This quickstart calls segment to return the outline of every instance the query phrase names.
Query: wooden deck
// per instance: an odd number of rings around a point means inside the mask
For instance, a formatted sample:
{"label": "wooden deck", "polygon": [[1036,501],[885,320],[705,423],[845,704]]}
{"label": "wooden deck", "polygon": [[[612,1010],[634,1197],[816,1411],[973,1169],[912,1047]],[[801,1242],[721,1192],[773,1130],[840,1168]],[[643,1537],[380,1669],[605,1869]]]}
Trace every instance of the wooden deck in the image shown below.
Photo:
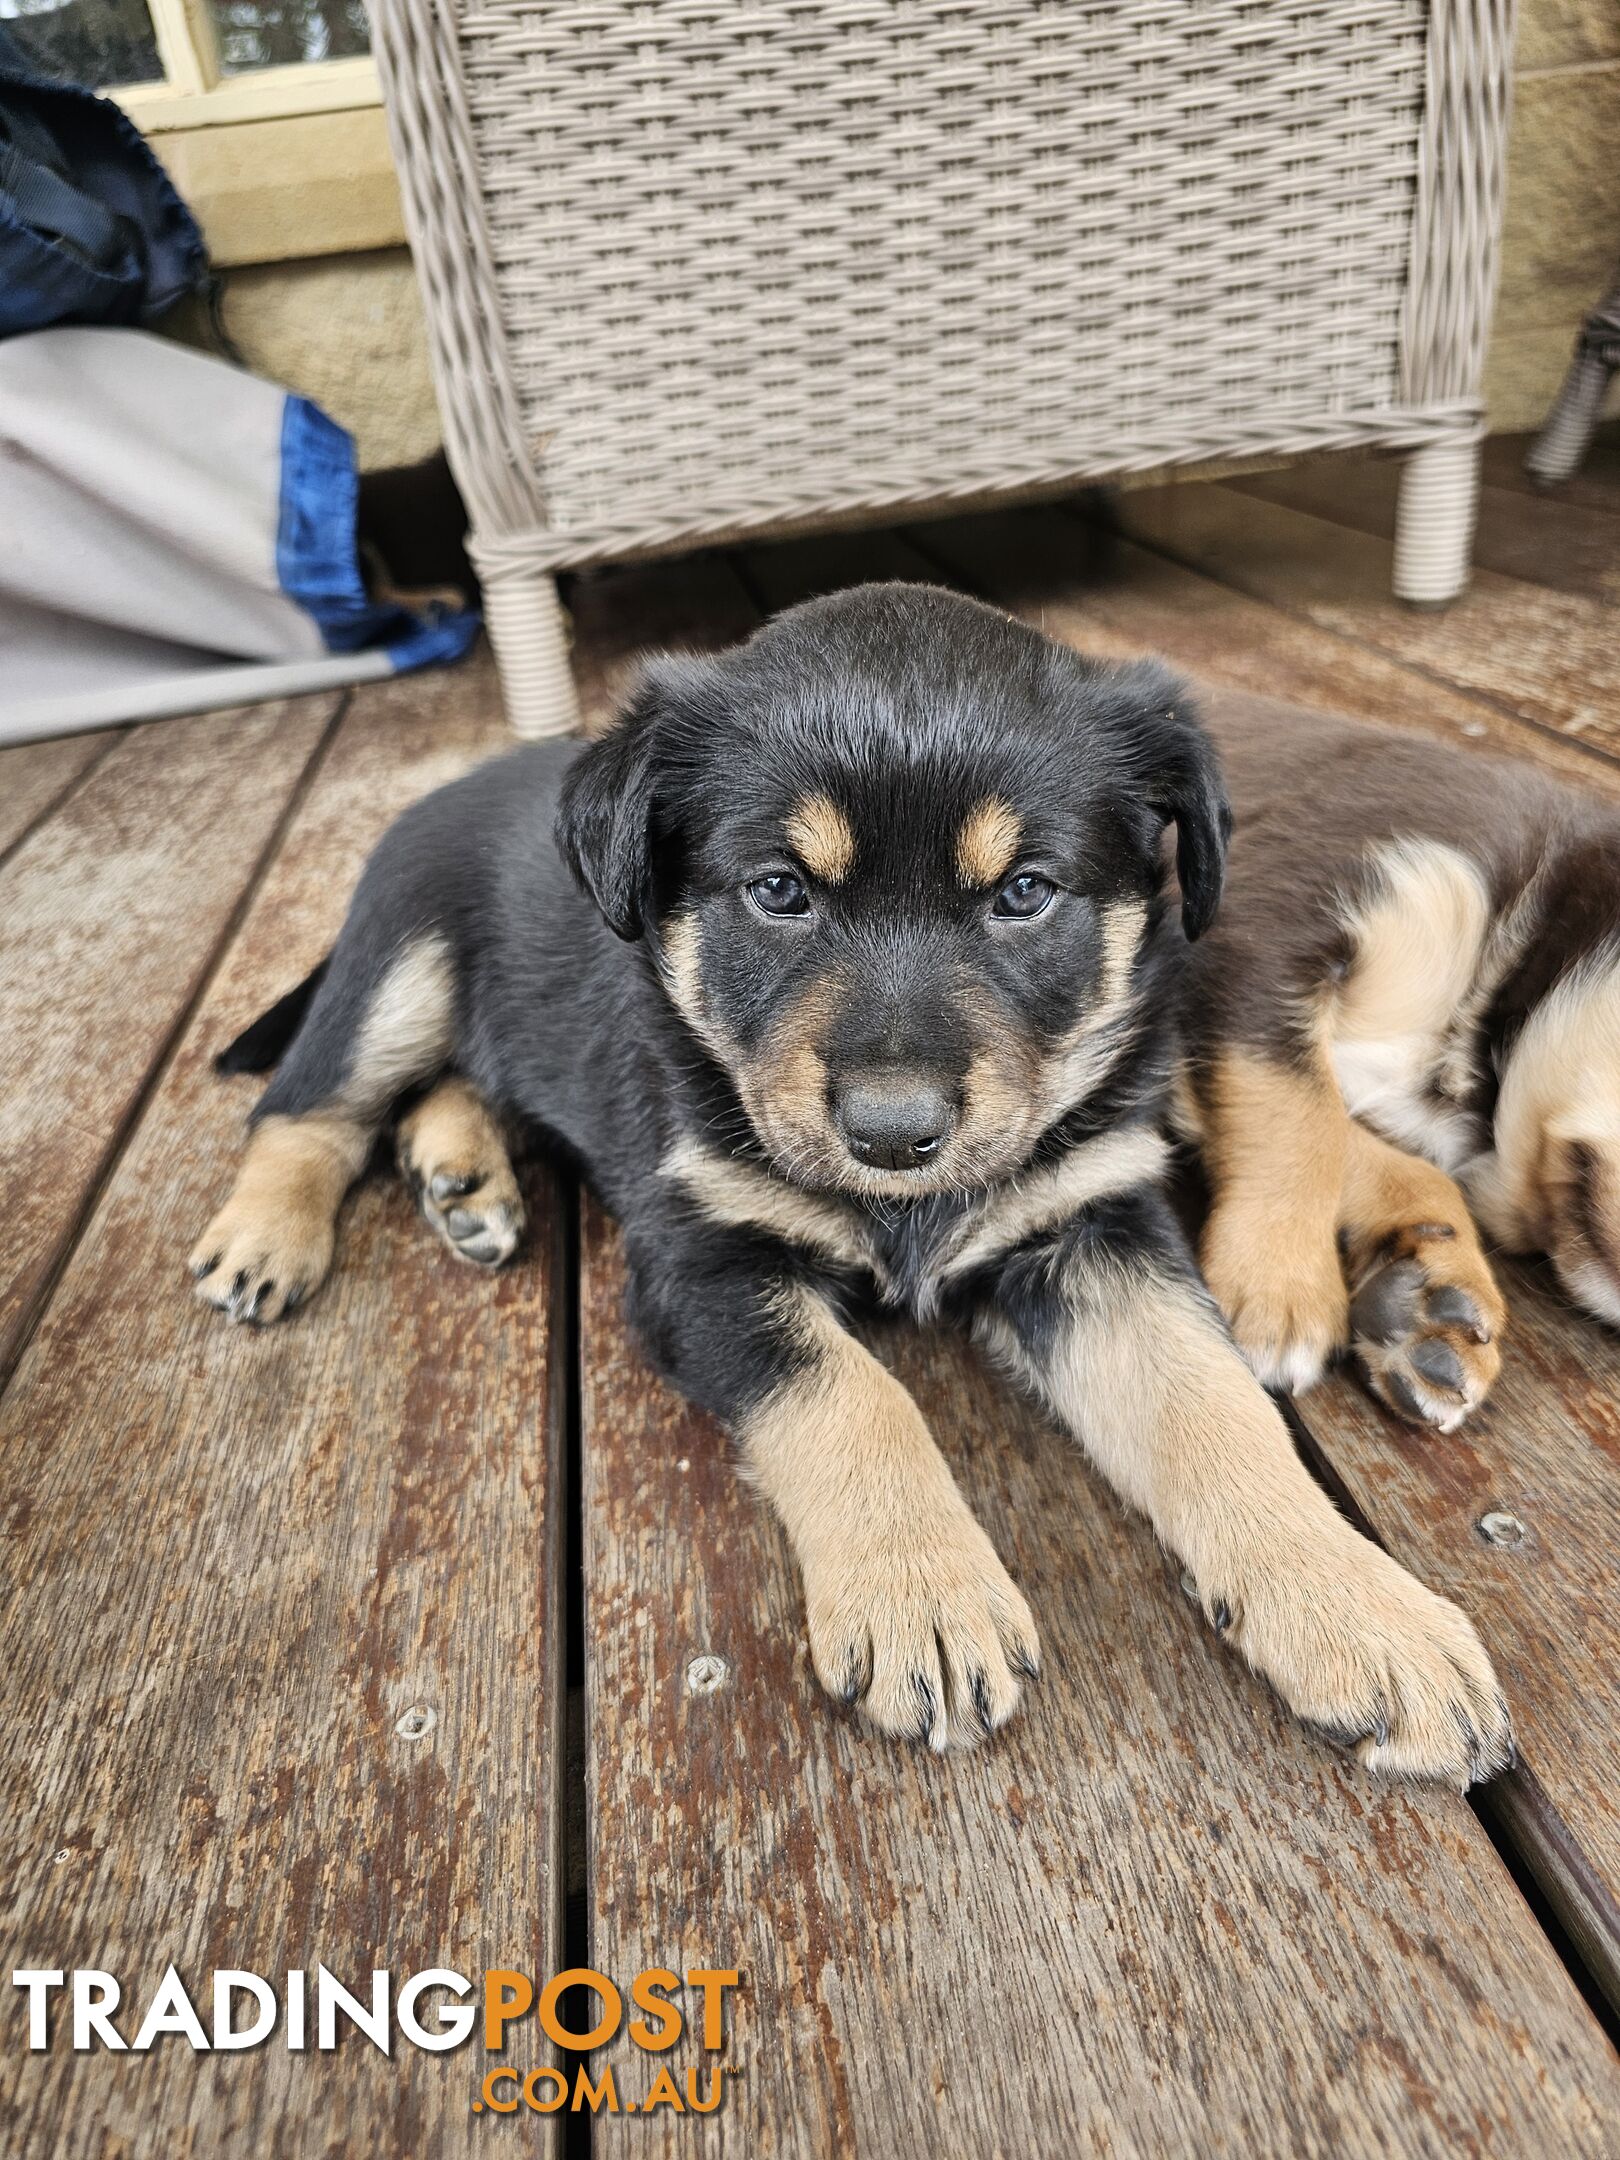
{"label": "wooden deck", "polygon": [[[4,1944],[12,1967],[101,1968],[124,1982],[126,2038],[172,1959],[207,2015],[209,1973],[327,1968],[364,1997],[372,1970],[524,1971],[738,1968],[720,2055],[691,2029],[665,2056],[609,2043],[621,2112],[493,2120],[473,2107],[488,2069],[552,2059],[532,2017],[509,2026],[507,2051],[342,2048],[113,2053],[29,2052],[20,1992],[0,2039],[0,2150],[9,2155],[462,2154],[520,2135],[527,2149],[797,2155],[1556,2155],[1620,2154],[1620,1594],[1620,1339],[1570,1315],[1537,1269],[1513,1268],[1514,1339],[1490,1409],[1453,1440],[1411,1435],[1340,1378],[1303,1405],[1300,1445],[1384,1543],[1476,1615],[1515,1704],[1524,1762],[1479,1801],[1371,1786],[1214,1645],[1158,1549],[1069,1448],[957,1347],[897,1333],[891,1352],[1040,1615],[1047,1669],[1018,1723],[975,1757],[940,1761],[864,1735],[814,1689],[783,1538],[729,1468],[719,1434],[647,1375],[620,1320],[616,1233],[549,1168],[532,1171],[527,1254],[495,1282],[454,1268],[381,1176],[351,1202],[338,1272],[307,1315],[265,1334],[225,1330],[187,1295],[181,1256],[227,1181],[251,1086],[214,1080],[209,1054],[325,949],[366,848],[400,806],[505,741],[489,665],[450,675],[0,754],[0,1140],[8,1195],[0,1264]],[[1101,583],[1084,504],[604,572],[574,590],[580,678],[599,720],[643,645],[723,643],[787,600],[875,574],[952,579],[1099,653],[1164,652],[1204,680],[1250,686],[1504,749],[1620,793],[1620,444],[1609,440],[1565,499],[1537,498],[1493,445],[1474,590],[1446,615],[1412,615],[1387,600],[1393,467],[1344,464],[1125,497],[1126,540]],[[718,2113],[628,2112],[667,2065],[679,2090],[718,2060],[728,2072]],[[1477,1526],[1493,1510],[1523,1523],[1518,1543],[1491,1544]]]}

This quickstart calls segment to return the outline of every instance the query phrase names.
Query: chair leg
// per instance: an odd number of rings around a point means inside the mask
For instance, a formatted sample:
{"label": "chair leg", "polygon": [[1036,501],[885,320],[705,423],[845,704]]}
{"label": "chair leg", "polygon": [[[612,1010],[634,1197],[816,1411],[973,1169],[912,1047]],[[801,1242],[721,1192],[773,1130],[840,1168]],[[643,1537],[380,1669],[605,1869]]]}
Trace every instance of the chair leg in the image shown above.
{"label": "chair leg", "polygon": [[579,701],[569,662],[567,620],[552,576],[533,572],[492,577],[485,585],[483,599],[485,618],[498,669],[507,713],[516,735],[531,740],[578,731],[582,723]]}
{"label": "chair leg", "polygon": [[1442,608],[1458,597],[1468,581],[1479,484],[1479,443],[1448,440],[1426,445],[1408,456],[1401,477],[1397,510],[1393,586],[1397,598],[1419,608]]}
{"label": "chair leg", "polygon": [[1570,479],[1580,466],[1599,423],[1611,377],[1620,369],[1620,275],[1619,271],[1605,298],[1585,318],[1576,342],[1575,352],[1556,401],[1525,459],[1525,469],[1532,478],[1545,487]]}

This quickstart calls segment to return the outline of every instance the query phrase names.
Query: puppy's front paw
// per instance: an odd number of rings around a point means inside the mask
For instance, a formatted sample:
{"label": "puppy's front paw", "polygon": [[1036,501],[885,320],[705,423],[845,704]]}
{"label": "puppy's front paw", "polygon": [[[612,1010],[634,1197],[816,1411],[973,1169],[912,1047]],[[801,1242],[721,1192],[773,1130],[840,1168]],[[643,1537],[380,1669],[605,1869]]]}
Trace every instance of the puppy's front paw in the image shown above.
{"label": "puppy's front paw", "polygon": [[1349,1340],[1349,1303],[1337,1248],[1331,1232],[1316,1240],[1289,1236],[1245,1212],[1217,1204],[1206,1228],[1201,1258],[1205,1278],[1230,1327],[1237,1346],[1262,1385],[1298,1395],[1318,1383],[1331,1356]]}
{"label": "puppy's front paw", "polygon": [[1512,1765],[1514,1750],[1509,1714],[1490,1661],[1471,1623],[1459,1608],[1428,1590],[1388,1556],[1346,1527],[1330,1552],[1245,1570],[1242,1583],[1204,1600],[1214,1622],[1273,1685],[1299,1717],[1355,1751],[1362,1764],[1375,1771],[1437,1781],[1465,1790]]}
{"label": "puppy's front paw", "polygon": [[964,1503],[806,1559],[804,1569],[811,1653],[817,1676],[829,1693],[860,1707],[884,1732],[925,1742],[936,1751],[984,1739],[1011,1716],[1019,1701],[1022,1680],[1038,1673],[1038,1640],[1030,1609]]}
{"label": "puppy's front paw", "polygon": [[275,1205],[253,1197],[233,1196],[194,1246],[188,1262],[199,1296],[235,1323],[264,1326],[292,1312],[317,1290],[331,1268],[335,1242],[333,1218],[324,1206],[303,1206],[295,1196]]}
{"label": "puppy's front paw", "polygon": [[1414,1224],[1383,1240],[1361,1269],[1350,1301],[1354,1348],[1374,1393],[1401,1417],[1449,1434],[1486,1396],[1500,1369],[1499,1336],[1506,1312],[1486,1261],[1470,1236],[1459,1236],[1448,1224]]}

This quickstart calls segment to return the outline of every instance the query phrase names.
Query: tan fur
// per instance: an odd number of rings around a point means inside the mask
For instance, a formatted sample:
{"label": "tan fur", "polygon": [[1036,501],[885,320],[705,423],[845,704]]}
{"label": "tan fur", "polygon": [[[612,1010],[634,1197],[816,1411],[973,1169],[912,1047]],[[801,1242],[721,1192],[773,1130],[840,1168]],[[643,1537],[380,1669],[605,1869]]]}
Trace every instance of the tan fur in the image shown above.
{"label": "tan fur", "polygon": [[795,806],[786,823],[786,836],[790,847],[813,876],[829,885],[841,882],[848,874],[855,860],[856,844],[854,832],[843,812],[824,794],[802,798]]}
{"label": "tan fur", "polygon": [[299,1118],[267,1117],[252,1132],[231,1196],[195,1246],[189,1259],[200,1297],[238,1319],[268,1324],[312,1295],[328,1273],[334,1250],[336,1218],[346,1191],[365,1164],[372,1144],[372,1128],[338,1110]]}
{"label": "tan fur", "polygon": [[706,1149],[694,1140],[684,1140],[671,1150],[661,1165],[662,1174],[683,1187],[711,1220],[735,1227],[759,1228],[843,1266],[867,1269],[882,1280],[883,1272],[871,1238],[852,1209],[834,1199],[809,1193],[771,1172]]}
{"label": "tan fur", "polygon": [[1500,966],[1489,894],[1478,866],[1459,850],[1433,841],[1404,840],[1377,850],[1370,896],[1344,920],[1354,946],[1350,969],[1325,1003],[1323,1019],[1334,1071],[1347,1109],[1396,1142],[1453,1165],[1465,1145],[1469,1125],[1460,1103],[1449,1109],[1436,1086],[1448,1080],[1465,1094],[1471,1081],[1472,1037],[1478,1013]]}
{"label": "tan fur", "polygon": [[[1386,1343],[1357,1336],[1356,1348],[1368,1375],[1380,1393],[1388,1396],[1393,1371],[1418,1398],[1427,1422],[1444,1432],[1454,1430],[1487,1393],[1500,1369],[1499,1341],[1508,1317],[1462,1191],[1444,1171],[1351,1123],[1341,1215],[1344,1262],[1353,1295],[1376,1273],[1393,1268],[1414,1276],[1411,1323]],[[1446,1343],[1462,1368],[1461,1385],[1437,1390],[1410,1362],[1415,1342]],[[1431,1294],[1444,1288],[1465,1291],[1478,1313],[1477,1325],[1439,1322],[1426,1310]]]}
{"label": "tan fur", "polygon": [[[514,1253],[524,1230],[525,1210],[503,1133],[478,1091],[464,1078],[453,1076],[438,1083],[400,1122],[395,1142],[401,1166],[417,1194],[424,1218],[458,1259],[484,1267],[498,1265]],[[454,1190],[435,1195],[435,1183],[447,1179]]]}
{"label": "tan fur", "polygon": [[1016,860],[1022,829],[1018,817],[1004,801],[991,797],[976,805],[963,820],[955,839],[955,859],[959,877],[964,884],[987,888],[999,885]]}
{"label": "tan fur", "polygon": [[346,1190],[363,1168],[385,1114],[402,1089],[431,1075],[451,1054],[454,1018],[454,978],[447,941],[436,934],[408,944],[383,977],[356,1038],[348,1072],[335,1100],[304,1117],[267,1117],[255,1128],[230,1198],[194,1248],[189,1261],[201,1296],[236,1320],[273,1321],[313,1294],[331,1268],[336,1218]]}
{"label": "tan fur", "polygon": [[1038,1083],[1043,1124],[1083,1101],[1103,1079],[1117,1057],[1121,1025],[1129,1016],[1133,1002],[1132,971],[1148,915],[1145,903],[1133,900],[1110,903],[1104,910],[1102,926],[1102,959],[1096,999],[1076,1024],[1045,1059]]}
{"label": "tan fur", "polygon": [[[859,1697],[867,1714],[885,1731],[924,1738],[936,1749],[973,1742],[1010,1716],[1019,1699],[1019,1672],[1034,1670],[1038,1645],[1031,1613],[964,1501],[912,1398],[812,1292],[801,1287],[783,1294],[808,1358],[806,1368],[761,1404],[739,1433],[748,1467],[785,1523],[804,1581],[812,1662],[823,1687],[849,1700]],[[914,1676],[921,1673],[930,1693],[919,1695]]]}
{"label": "tan fur", "polygon": [[1104,1134],[1071,1150],[1050,1168],[992,1191],[978,1211],[966,1219],[964,1240],[949,1251],[939,1273],[944,1281],[982,1266],[1025,1240],[1062,1226],[1082,1208],[1103,1198],[1162,1178],[1169,1164],[1169,1144],[1158,1134],[1141,1127]]}
{"label": "tan fur", "polygon": [[1320,1061],[1299,1069],[1245,1050],[1228,1049],[1197,1085],[1202,1146],[1213,1199],[1200,1254],[1205,1276],[1252,1368],[1265,1383],[1298,1392],[1316,1383],[1331,1352],[1349,1340],[1348,1296],[1335,1243],[1350,1123],[1332,1077]]}
{"label": "tan fur", "polygon": [[1613,1323],[1620,1324],[1620,967],[1586,965],[1559,984],[1532,1014],[1514,1045],[1501,1081],[1491,1153],[1466,1169],[1465,1180],[1471,1202],[1489,1232],[1511,1250],[1546,1249],[1571,1296]]}
{"label": "tan fur", "polygon": [[1205,1613],[1301,1717],[1357,1740],[1360,1759],[1374,1770],[1439,1779],[1461,1786],[1508,1754],[1508,1725],[1489,1659],[1464,1614],[1429,1591],[1350,1527],[1299,1462],[1282,1419],[1187,1283],[1117,1278],[1111,1298],[1092,1270],[1077,1289],[1069,1324],[1043,1366],[1029,1366],[1003,1326],[991,1331],[992,1345],[1020,1365],[1124,1498],[1141,1510],[1194,1576]]}
{"label": "tan fur", "polygon": [[454,1038],[454,976],[448,947],[443,937],[432,935],[418,939],[405,949],[382,980],[359,1032],[340,1100],[358,1118],[379,1121],[402,1090],[430,1074],[448,1059]]}

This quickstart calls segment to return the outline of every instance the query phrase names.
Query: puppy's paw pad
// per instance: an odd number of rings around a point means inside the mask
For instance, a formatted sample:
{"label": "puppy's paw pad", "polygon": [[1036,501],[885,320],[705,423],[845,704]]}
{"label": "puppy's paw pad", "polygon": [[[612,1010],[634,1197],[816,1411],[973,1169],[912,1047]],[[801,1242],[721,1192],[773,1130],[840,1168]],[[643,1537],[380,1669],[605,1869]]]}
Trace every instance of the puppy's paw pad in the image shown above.
{"label": "puppy's paw pad", "polygon": [[418,1161],[401,1138],[400,1164],[425,1220],[456,1257],[483,1269],[499,1268],[516,1253],[525,1225],[525,1211],[517,1180],[505,1151],[497,1146],[470,1159]]}
{"label": "puppy's paw pad", "polygon": [[924,1529],[913,1523],[892,1540],[878,1540],[806,1562],[805,1574],[812,1661],[827,1692],[862,1710],[883,1731],[941,1750],[985,1739],[1011,1717],[1019,1702],[1022,1682],[1039,1673],[1038,1641],[1029,1607],[964,1505],[960,1521],[950,1517]]}
{"label": "puppy's paw pad", "polygon": [[1357,1283],[1350,1306],[1354,1349],[1374,1393],[1403,1419],[1447,1433],[1456,1429],[1488,1393],[1500,1368],[1501,1302],[1482,1259],[1467,1241],[1456,1240],[1440,1226],[1420,1225],[1387,1244]]}
{"label": "puppy's paw pad", "polygon": [[223,1313],[232,1324],[264,1326],[290,1314],[317,1290],[330,1268],[334,1243],[332,1223],[322,1214],[286,1209],[270,1212],[233,1202],[221,1211],[193,1249],[187,1263],[199,1297]]}
{"label": "puppy's paw pad", "polygon": [[1487,1654],[1461,1609],[1432,1593],[1377,1549],[1357,1539],[1336,1571],[1295,1566],[1249,1584],[1233,1606],[1240,1616],[1230,1635],[1252,1665],[1270,1680],[1301,1719],[1355,1753],[1374,1772],[1443,1782],[1463,1791],[1511,1766],[1515,1758],[1510,1716]]}

